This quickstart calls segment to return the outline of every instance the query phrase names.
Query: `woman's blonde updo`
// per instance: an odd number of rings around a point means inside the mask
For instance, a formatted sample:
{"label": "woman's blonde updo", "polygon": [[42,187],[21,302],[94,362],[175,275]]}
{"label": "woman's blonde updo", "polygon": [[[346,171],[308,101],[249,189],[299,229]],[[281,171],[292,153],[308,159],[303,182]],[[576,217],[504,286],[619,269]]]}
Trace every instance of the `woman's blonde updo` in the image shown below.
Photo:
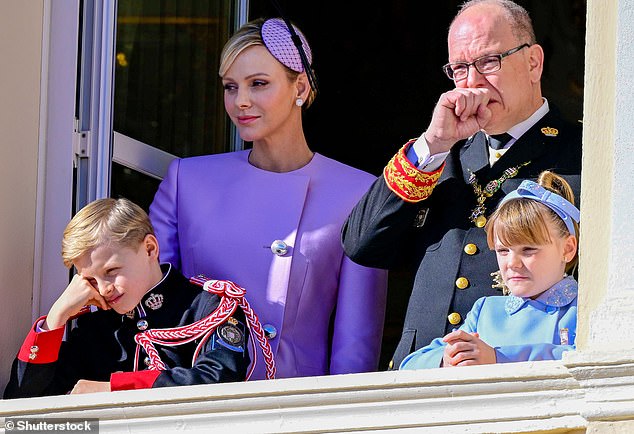
{"label": "woman's blonde updo", "polygon": [[[249,47],[260,45],[266,47],[261,34],[263,24],[266,20],[262,18],[258,18],[243,25],[239,30],[234,33],[226,43],[223,48],[220,59],[219,76],[224,77],[230,67],[240,54]],[[298,72],[291,69],[280,62],[285,69],[290,82],[294,82],[300,74],[304,74],[306,72]],[[316,97],[316,91],[311,87],[310,92],[302,107],[307,108],[310,106]],[[299,34],[299,29],[293,25],[297,31]]]}

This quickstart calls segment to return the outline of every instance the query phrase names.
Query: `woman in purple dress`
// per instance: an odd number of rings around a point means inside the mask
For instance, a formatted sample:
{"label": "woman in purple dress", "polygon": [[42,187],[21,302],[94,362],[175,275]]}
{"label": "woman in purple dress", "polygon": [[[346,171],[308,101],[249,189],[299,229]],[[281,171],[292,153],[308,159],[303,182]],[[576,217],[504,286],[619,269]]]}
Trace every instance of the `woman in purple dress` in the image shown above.
{"label": "woman in purple dress", "polygon": [[[150,207],[150,216],[162,247],[161,260],[173,263],[187,275],[202,273],[214,278],[231,280],[246,288],[248,300],[264,325],[275,356],[278,378],[373,371],[377,369],[384,321],[387,277],[386,271],[358,266],[345,256],[340,243],[341,228],[350,211],[374,180],[374,176],[315,153],[308,146],[302,127],[302,111],[309,106],[316,94],[310,47],[299,30],[292,26],[302,44],[293,45],[288,24],[278,18],[247,23],[233,35],[224,48],[219,72],[223,82],[225,108],[243,140],[254,143],[251,150],[174,160]],[[264,363],[258,363],[253,378],[264,378]]]}

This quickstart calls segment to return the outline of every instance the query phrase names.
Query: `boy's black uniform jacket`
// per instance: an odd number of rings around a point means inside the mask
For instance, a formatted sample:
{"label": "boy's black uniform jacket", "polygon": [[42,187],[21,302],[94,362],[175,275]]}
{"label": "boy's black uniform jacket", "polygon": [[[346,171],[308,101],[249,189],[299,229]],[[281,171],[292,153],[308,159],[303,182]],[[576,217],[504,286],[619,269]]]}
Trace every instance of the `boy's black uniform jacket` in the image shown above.
{"label": "boy's black uniform jacket", "polygon": [[[492,273],[499,269],[494,252],[487,247],[485,228],[474,227],[469,217],[476,204],[476,198],[472,186],[467,183],[471,172],[475,173],[481,186],[501,177],[505,169],[531,161],[520,169],[517,176],[505,181],[499,191],[485,201],[487,216],[494,211],[499,201],[525,179],[535,180],[541,171],[548,169],[564,176],[573,189],[578,207],[579,202],[581,163],[581,124],[573,125],[559,117],[552,107],[549,112],[517,140],[491,168],[485,135],[480,132],[467,141],[455,145],[447,158],[444,170],[430,197],[417,203],[406,202],[391,191],[381,176],[352,211],[342,230],[343,244],[346,253],[354,262],[370,267],[410,269],[416,272],[401,338],[394,355],[391,367],[396,368],[407,354],[428,344],[435,338],[443,336],[462,323],[452,324],[447,319],[451,313],[458,313],[463,320],[477,298],[489,295],[501,295],[500,290],[492,288]],[[461,290],[455,285],[459,276],[468,279],[468,286]],[[425,224],[419,224],[426,211]]]}
{"label": "boy's black uniform jacket", "polygon": [[[198,340],[184,345],[171,347],[155,346],[168,369],[164,371],[146,370],[145,360],[147,356],[140,347],[138,372],[132,372],[136,348],[134,337],[140,331],[138,321],[146,320],[149,328],[171,328],[190,324],[211,314],[218,306],[220,298],[191,283],[168,263],[161,267],[167,274],[161,282],[146,294],[131,316],[119,314],[112,310],[99,310],[78,317],[76,326],[70,332],[66,341],[60,343],[64,328],[53,331],[37,333],[33,327],[12,367],[11,377],[4,394],[4,398],[29,397],[69,393],[79,379],[102,381],[110,381],[113,390],[240,381],[245,379],[249,358],[246,346],[248,335],[242,310],[238,306],[232,320],[219,325],[201,351],[192,367],[192,359]],[[145,303],[150,299],[157,300],[162,294],[163,300],[155,311],[150,307],[156,303]]]}

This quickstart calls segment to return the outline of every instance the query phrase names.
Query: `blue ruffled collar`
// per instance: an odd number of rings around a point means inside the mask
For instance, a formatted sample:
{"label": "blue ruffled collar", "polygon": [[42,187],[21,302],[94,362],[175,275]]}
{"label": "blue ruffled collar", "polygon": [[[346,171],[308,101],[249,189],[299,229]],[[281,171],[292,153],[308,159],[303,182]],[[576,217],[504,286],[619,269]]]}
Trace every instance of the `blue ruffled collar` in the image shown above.
{"label": "blue ruffled collar", "polygon": [[[545,291],[534,300],[548,306],[560,307],[568,305],[577,297],[578,285],[577,281],[571,276],[567,276]],[[525,298],[509,295],[505,305],[505,309],[508,314],[511,315],[518,311],[523,305],[532,300],[529,298]]]}

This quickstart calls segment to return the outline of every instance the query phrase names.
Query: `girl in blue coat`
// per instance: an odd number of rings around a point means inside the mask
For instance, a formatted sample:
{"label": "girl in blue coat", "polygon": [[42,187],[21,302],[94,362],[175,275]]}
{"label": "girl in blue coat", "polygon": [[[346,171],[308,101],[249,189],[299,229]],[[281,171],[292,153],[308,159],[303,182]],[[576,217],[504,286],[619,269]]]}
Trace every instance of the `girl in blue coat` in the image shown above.
{"label": "girl in blue coat", "polygon": [[527,180],[523,181],[518,188],[505,197],[487,223],[487,239],[489,247],[495,250],[500,270],[495,278],[508,296],[483,297],[477,300],[462,326],[443,337],[434,339],[430,344],[407,356],[400,365],[400,369],[417,369],[540,360],[561,359],[563,352],[575,349],[577,305],[577,281],[568,274],[576,265],[577,257],[579,210],[574,206],[574,196],[570,187],[564,179],[551,172],[542,172],[537,183]]}

